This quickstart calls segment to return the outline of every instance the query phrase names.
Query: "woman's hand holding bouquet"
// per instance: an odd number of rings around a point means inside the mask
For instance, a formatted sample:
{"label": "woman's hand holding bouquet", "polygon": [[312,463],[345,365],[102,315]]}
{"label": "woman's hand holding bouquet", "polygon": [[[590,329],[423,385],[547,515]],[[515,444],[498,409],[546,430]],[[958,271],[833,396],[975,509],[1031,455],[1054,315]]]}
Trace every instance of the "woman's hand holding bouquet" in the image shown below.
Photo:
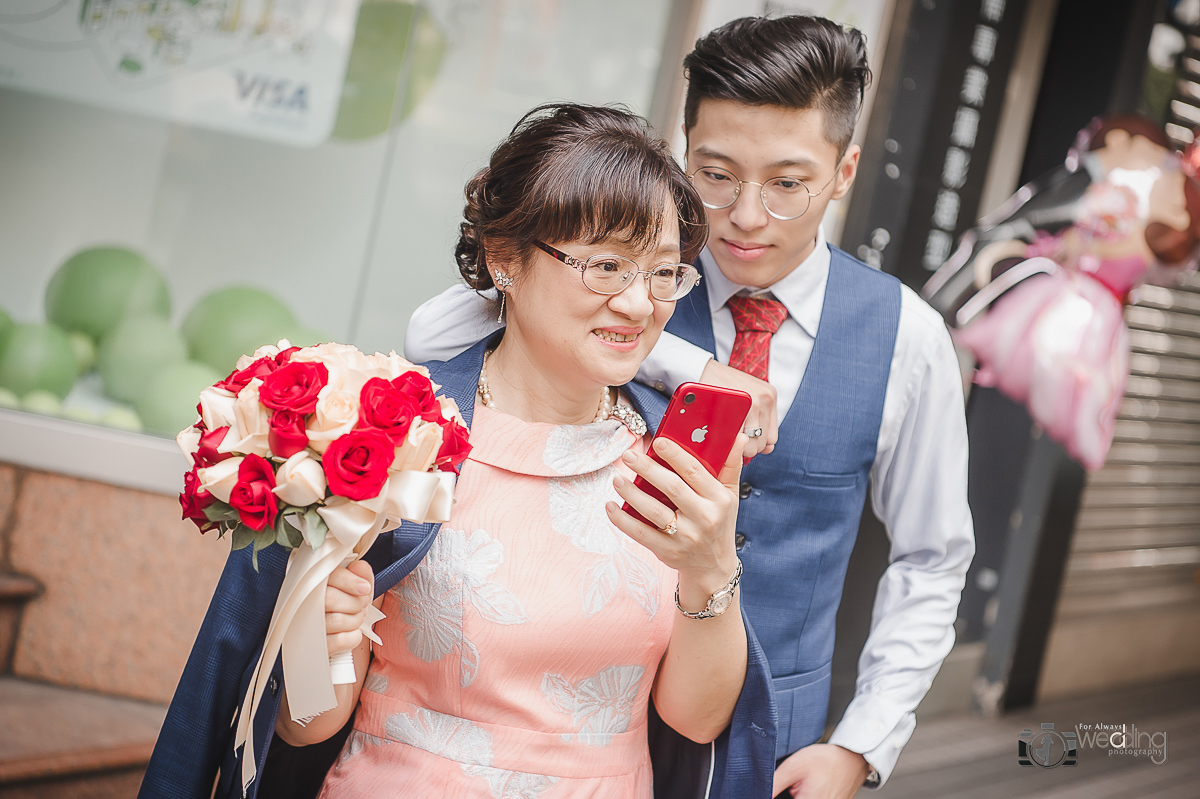
{"label": "woman's hand holding bouquet", "polygon": [[[239,715],[235,747],[249,740],[251,722],[278,652],[282,651],[291,717],[300,722],[336,706],[333,684],[355,682],[352,646],[332,651],[335,641],[361,641],[357,632],[378,642],[369,627],[383,615],[366,600],[360,627],[326,639],[325,598],[330,574],[362,556],[381,532],[409,519],[420,523],[446,521],[451,510],[454,475],[471,448],[454,400],[439,396],[426,371],[393,353],[367,355],[352,346],[333,343],[298,349],[285,340],[242,357],[229,377],[200,392],[197,423],[179,433],[176,441],[194,466],[186,474],[180,500],[184,518],[192,520],[202,532],[230,533],[234,551],[253,545],[252,562],[258,569],[258,551],[273,544],[292,550],[259,662]],[[254,777],[254,758],[243,758],[245,783]]]}

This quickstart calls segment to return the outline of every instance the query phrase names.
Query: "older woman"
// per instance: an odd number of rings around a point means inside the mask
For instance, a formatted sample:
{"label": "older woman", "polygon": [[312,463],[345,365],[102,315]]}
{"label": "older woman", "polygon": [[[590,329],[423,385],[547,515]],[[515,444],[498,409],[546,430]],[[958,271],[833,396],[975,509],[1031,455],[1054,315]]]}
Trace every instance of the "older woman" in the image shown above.
{"label": "older woman", "polygon": [[[337,744],[352,726],[320,791],[323,797],[407,796],[540,798],[702,795],[712,783],[727,796],[769,796],[774,726],[761,655],[739,612],[737,584],[741,572],[734,543],[742,436],[717,478],[678,446],[662,441],[655,448],[674,473],[645,456],[648,428],[662,416],[663,398],[631,381],[680,299],[699,281],[690,262],[705,241],[704,207],[666,148],[637,117],[612,109],[559,104],[534,110],[522,120],[468,185],[465,218],[456,252],[461,274],[475,289],[498,288],[506,328],[449,362],[431,365],[432,376],[461,407],[474,447],[458,478],[453,516],[435,533],[407,523],[365,560],[333,573],[325,599],[329,652],[353,650],[359,680],[338,688],[338,706],[303,725],[291,721],[283,685],[272,748]],[[293,773],[310,767],[302,753],[286,770],[271,766],[262,752],[261,795],[296,795]],[[373,595],[387,618],[375,626],[385,645],[373,650],[358,630]],[[669,734],[650,736],[684,776],[665,779],[651,764],[649,727]],[[675,502],[674,512],[633,485],[641,474]],[[654,525],[643,523],[621,509],[624,500]],[[223,775],[218,796],[237,783]],[[671,729],[702,748],[671,738]]]}
{"label": "older woman", "polygon": [[[704,242],[704,210],[661,143],[649,137],[641,121],[613,109],[560,106],[536,111],[522,121],[470,184],[457,256],[464,278],[476,288],[499,288],[507,329],[480,363],[471,433],[473,451],[457,482],[455,511],[419,568],[376,602],[388,617],[377,629],[385,642],[372,659],[358,629],[371,594],[372,575],[366,563],[332,578],[326,605],[331,652],[354,644],[363,679],[343,689],[339,706],[303,727],[282,713],[277,732],[292,744],[318,743],[340,729],[358,704],[353,732],[321,795],[328,798],[396,795],[649,798],[653,789],[646,730],[651,696],[662,719],[694,742],[712,742],[730,722],[746,671],[746,631],[734,597],[732,612],[696,620],[679,611],[702,612],[711,597],[737,581],[734,536],[740,444],[717,480],[680,448],[660,443],[658,452],[685,477],[676,476],[642,454],[646,424],[615,387],[631,381],[681,298],[697,283],[696,269],[686,264]],[[677,515],[632,485],[639,473],[674,497]],[[617,507],[621,497],[661,526],[656,530]]]}

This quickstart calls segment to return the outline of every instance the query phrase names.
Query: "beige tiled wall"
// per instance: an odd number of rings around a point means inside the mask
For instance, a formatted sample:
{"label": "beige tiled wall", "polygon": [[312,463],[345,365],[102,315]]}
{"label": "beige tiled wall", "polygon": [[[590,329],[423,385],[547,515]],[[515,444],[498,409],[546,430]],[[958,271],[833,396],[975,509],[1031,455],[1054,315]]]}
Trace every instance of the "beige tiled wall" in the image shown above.
{"label": "beige tiled wall", "polygon": [[8,527],[10,568],[40,580],[46,591],[26,606],[17,637],[12,669],[16,675],[62,685],[157,702],[169,702],[228,552],[229,541],[200,535],[191,523],[181,521],[177,499],[48,473],[23,470],[0,464],[0,531]]}

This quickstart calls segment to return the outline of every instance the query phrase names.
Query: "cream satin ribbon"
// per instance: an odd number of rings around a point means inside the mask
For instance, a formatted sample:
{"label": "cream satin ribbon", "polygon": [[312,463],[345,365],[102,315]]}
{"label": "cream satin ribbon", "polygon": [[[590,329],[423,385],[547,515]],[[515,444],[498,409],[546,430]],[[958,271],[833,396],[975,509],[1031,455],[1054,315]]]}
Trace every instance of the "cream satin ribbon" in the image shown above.
{"label": "cream satin ribbon", "polygon": [[[382,530],[397,526],[399,518],[421,523],[448,521],[453,501],[454,474],[447,472],[406,472],[392,473],[379,496],[358,502],[336,496],[317,511],[329,529],[323,543],[315,550],[306,543],[292,550],[261,654],[240,707],[234,741],[235,750],[243,745],[242,780],[244,794],[256,775],[252,723],[267,686],[269,674],[278,654],[282,651],[284,678],[288,691],[289,710],[294,722],[310,719],[337,706],[327,649],[324,614],[324,594],[329,576],[338,566],[350,563],[366,552]],[[370,604],[362,628],[366,636],[381,643],[369,626],[385,616]]]}

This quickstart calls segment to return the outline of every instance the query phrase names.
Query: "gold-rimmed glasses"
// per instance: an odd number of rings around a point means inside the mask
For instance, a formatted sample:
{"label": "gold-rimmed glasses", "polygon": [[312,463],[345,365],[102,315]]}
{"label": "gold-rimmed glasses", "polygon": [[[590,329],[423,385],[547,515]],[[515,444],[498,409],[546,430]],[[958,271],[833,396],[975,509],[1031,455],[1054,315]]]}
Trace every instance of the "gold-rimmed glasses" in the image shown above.
{"label": "gold-rimmed glasses", "polygon": [[700,281],[700,274],[695,267],[680,263],[666,263],[657,265],[649,270],[643,270],[631,259],[612,254],[599,254],[580,260],[540,241],[535,241],[535,245],[545,253],[580,272],[584,286],[593,293],[609,296],[619,294],[630,286],[637,275],[645,275],[651,296],[661,301],[675,301],[687,295]]}

